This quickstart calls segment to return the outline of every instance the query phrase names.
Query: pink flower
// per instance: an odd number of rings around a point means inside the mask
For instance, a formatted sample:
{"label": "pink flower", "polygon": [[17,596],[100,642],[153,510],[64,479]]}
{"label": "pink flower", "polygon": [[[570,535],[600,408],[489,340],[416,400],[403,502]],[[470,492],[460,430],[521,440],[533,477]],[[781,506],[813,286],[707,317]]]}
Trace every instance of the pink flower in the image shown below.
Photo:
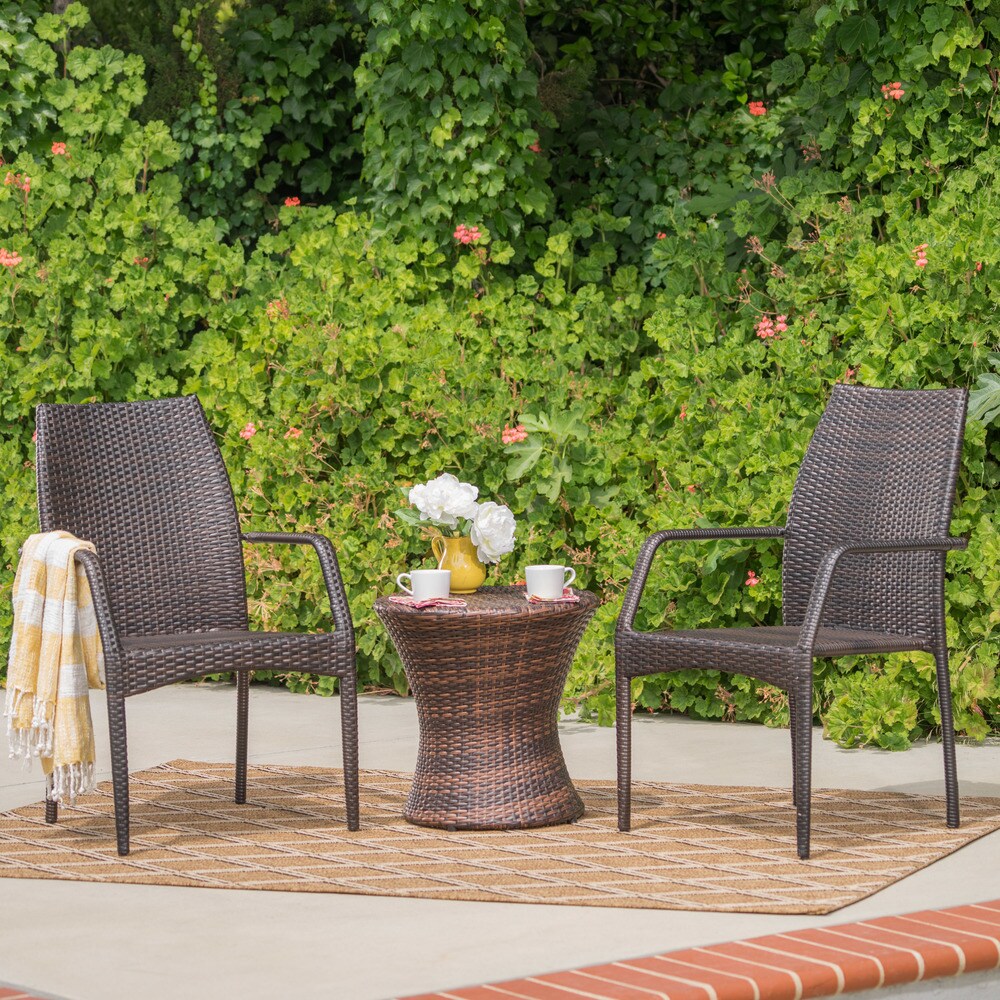
{"label": "pink flower", "polygon": [[508,425],[505,426],[501,434],[502,443],[506,445],[518,443],[527,439],[528,433],[526,429],[521,423],[512,428]]}
{"label": "pink flower", "polygon": [[453,234],[453,238],[457,241],[463,244],[475,243],[481,238],[481,234],[477,226],[468,227],[464,224],[459,224],[456,228]]}
{"label": "pink flower", "polygon": [[746,586],[751,587],[756,586],[760,582],[760,578],[755,573],[752,569],[748,571],[745,583]]}
{"label": "pink flower", "polygon": [[37,431],[36,429],[33,433],[32,438],[33,443],[38,441],[37,440]]}
{"label": "pink flower", "polygon": [[51,151],[54,155],[61,156],[67,155],[67,145],[63,142],[58,141],[52,143]]}
{"label": "pink flower", "polygon": [[756,327],[756,334],[760,339],[765,340],[776,337],[777,333],[772,320],[765,314],[759,321]]}
{"label": "pink flower", "polygon": [[661,240],[666,238],[666,233],[664,232],[659,232],[655,235],[657,240]]}
{"label": "pink flower", "polygon": [[750,101],[747,107],[748,113],[752,116],[758,117],[766,115],[767,110],[762,101]]}
{"label": "pink flower", "polygon": [[687,418],[687,413],[686,404],[682,404],[679,416],[679,419],[683,420]]}
{"label": "pink flower", "polygon": [[8,251],[4,248],[0,247],[0,266],[11,268],[15,267],[21,263],[23,258],[15,251]]}
{"label": "pink flower", "polygon": [[881,89],[884,99],[900,100],[906,92],[902,87],[901,83],[897,81],[882,85]]}
{"label": "pink flower", "polygon": [[787,315],[777,315],[775,323],[775,328],[779,333],[787,330]]}
{"label": "pink flower", "polygon": [[242,439],[247,440],[251,439],[257,432],[257,429],[253,422],[249,422],[240,430],[239,435]]}
{"label": "pink flower", "polygon": [[144,268],[148,266],[150,259],[148,256],[138,257],[138,256],[133,259],[133,264]]}
{"label": "pink flower", "polygon": [[289,318],[290,312],[287,302],[282,298],[278,298],[267,303],[266,310],[266,314],[269,319],[274,320],[281,318]]}
{"label": "pink flower", "polygon": [[20,174],[15,174],[8,172],[5,177],[4,182],[5,186],[14,186],[26,193],[30,192],[31,184],[31,178]]}
{"label": "pink flower", "polygon": [[285,435],[284,435],[286,439],[296,439],[300,438],[302,434],[302,429],[295,427],[289,427]]}
{"label": "pink flower", "polygon": [[975,262],[975,271],[977,272],[981,272],[982,270],[983,265],[981,261],[979,262]]}
{"label": "pink flower", "polygon": [[928,247],[928,243],[923,243],[914,248],[912,252],[916,266],[921,269],[927,266],[927,258],[926,251]]}
{"label": "pink flower", "polygon": [[696,492],[696,485],[692,484],[686,487],[686,489],[689,493],[693,493]]}
{"label": "pink flower", "polygon": [[287,207],[298,207],[301,203],[299,197],[286,197],[283,204]]}
{"label": "pink flower", "polygon": [[539,143],[537,141],[528,146],[529,151],[537,154],[542,152],[542,149]]}

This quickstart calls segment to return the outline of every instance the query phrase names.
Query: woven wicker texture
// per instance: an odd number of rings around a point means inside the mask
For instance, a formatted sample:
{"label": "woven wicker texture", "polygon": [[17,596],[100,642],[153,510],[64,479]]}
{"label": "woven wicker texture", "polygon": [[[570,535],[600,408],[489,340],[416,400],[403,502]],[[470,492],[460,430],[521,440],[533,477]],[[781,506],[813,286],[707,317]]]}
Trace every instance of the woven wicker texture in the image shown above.
{"label": "woven wicker texture", "polygon": [[[959,810],[943,599],[945,552],[966,546],[964,540],[948,537],[965,421],[966,395],[963,390],[904,391],[837,385],[815,432],[796,482],[786,526],[660,532],[644,542],[625,596],[616,634],[616,675],[620,829],[630,827],[631,678],[689,668],[722,670],[751,676],[784,689],[789,695],[793,758],[793,793],[800,858],[809,856],[813,658],[914,650],[934,653],[942,723],[948,826],[958,826]],[[654,555],[664,543],[718,538],[783,540],[783,627],[637,632],[633,624]]]}
{"label": "woven wicker texture", "polygon": [[[77,405],[42,405],[37,408],[37,479],[41,530],[65,529],[97,545],[97,555],[80,553],[91,587],[105,655],[112,761],[118,809],[118,852],[129,852],[129,813],[125,698],[166,684],[214,673],[237,672],[236,802],[243,800],[246,784],[248,687],[251,670],[301,671],[341,677],[341,708],[350,824],[357,829],[357,737],[355,649],[353,627],[334,551],[328,539],[315,534],[240,533],[235,503],[221,455],[196,396],[145,402]],[[336,631],[319,635],[251,632],[248,627],[242,543],[309,544],[322,566]],[[49,823],[57,819],[55,803],[48,804]]]}
{"label": "woven wicker texture", "polygon": [[233,804],[228,766],[177,761],[133,775],[134,851],[128,859],[116,858],[111,842],[113,804],[107,782],[67,812],[68,823],[55,827],[45,825],[40,804],[0,815],[0,876],[174,885],[597,906],[769,913],[827,913],[883,888],[1000,826],[1000,799],[968,799],[962,830],[941,829],[942,800],[883,792],[820,790],[816,793],[814,859],[797,861],[792,809],[786,790],[641,783],[636,784],[637,825],[630,835],[617,832],[614,782],[578,782],[587,813],[578,823],[518,831],[449,832],[410,825],[399,816],[412,776],[393,772],[362,771],[366,819],[364,830],[353,834],[344,829],[343,779],[340,771],[284,765],[252,766],[250,799],[245,807]]}
{"label": "woven wicker texture", "polygon": [[560,699],[578,642],[598,603],[594,594],[579,591],[579,603],[533,604],[526,601],[524,587],[489,587],[467,597],[467,608],[430,608],[419,610],[379,598],[374,605],[400,655],[417,705],[420,735],[416,773],[403,815],[415,824],[462,829],[520,828],[568,822],[582,815],[583,806],[569,778],[559,742],[557,724]]}

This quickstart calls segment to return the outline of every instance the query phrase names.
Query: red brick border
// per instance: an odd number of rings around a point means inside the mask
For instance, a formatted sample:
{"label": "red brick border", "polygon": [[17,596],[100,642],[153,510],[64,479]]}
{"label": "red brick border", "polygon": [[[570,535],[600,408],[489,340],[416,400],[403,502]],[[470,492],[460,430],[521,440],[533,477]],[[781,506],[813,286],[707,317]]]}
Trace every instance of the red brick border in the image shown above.
{"label": "red brick border", "polygon": [[825,928],[815,928],[640,958],[481,986],[455,989],[408,998],[412,1000],[564,1000],[577,996],[589,1000],[784,1000],[799,1000],[1000,968],[1000,905],[999,901],[880,918]]}

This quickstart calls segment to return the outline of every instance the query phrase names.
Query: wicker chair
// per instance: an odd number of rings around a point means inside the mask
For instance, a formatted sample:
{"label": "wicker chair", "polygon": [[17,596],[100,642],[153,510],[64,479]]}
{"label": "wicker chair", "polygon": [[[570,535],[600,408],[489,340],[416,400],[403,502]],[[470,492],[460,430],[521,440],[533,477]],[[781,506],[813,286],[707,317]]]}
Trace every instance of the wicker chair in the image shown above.
{"label": "wicker chair", "polygon": [[[240,532],[234,498],[221,455],[196,396],[145,402],[78,405],[40,405],[37,409],[37,481],[41,530],[65,529],[96,544],[97,554],[78,553],[90,584],[104,651],[118,854],[129,853],[129,811],[125,698],[169,684],[214,673],[235,672],[237,680],[235,802],[246,801],[247,729],[250,671],[255,670],[299,671],[339,677],[348,829],[359,828],[356,673],[354,631],[334,550],[326,537],[315,534]],[[242,546],[243,542],[311,545],[321,562],[336,632],[319,634],[272,633],[249,631]],[[45,819],[56,822],[57,803],[48,802]]]}
{"label": "wicker chair", "polygon": [[[661,531],[645,540],[626,593],[616,632],[616,671],[619,829],[630,829],[631,678],[693,668],[749,675],[786,691],[789,699],[798,855],[809,857],[813,659],[919,650],[935,655],[944,752],[947,826],[958,827],[959,809],[943,598],[945,552],[966,547],[966,541],[948,535],[965,422],[966,394],[963,390],[905,391],[837,385],[815,432],[798,475],[785,527]],[[783,626],[636,632],[634,620],[654,554],[666,542],[717,539],[783,538]]]}

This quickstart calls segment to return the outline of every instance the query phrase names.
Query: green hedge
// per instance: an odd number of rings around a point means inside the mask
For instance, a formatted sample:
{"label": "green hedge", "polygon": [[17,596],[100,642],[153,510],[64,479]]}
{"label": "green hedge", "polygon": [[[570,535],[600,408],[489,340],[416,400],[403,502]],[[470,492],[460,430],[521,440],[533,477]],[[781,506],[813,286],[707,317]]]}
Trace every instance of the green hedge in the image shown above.
{"label": "green hedge", "polygon": [[[196,391],[210,412],[247,527],[318,529],[338,546],[358,633],[362,683],[405,691],[405,678],[371,607],[403,568],[430,559],[427,542],[393,519],[401,486],[450,470],[511,507],[519,519],[518,548],[491,573],[493,581],[514,581],[527,563],[565,558],[605,600],[582,644],[567,689],[567,704],[605,723],[613,718],[613,630],[621,595],[642,537],[663,527],[781,523],[801,456],[833,384],[846,380],[901,388],[968,385],[986,368],[995,337],[1000,169],[988,58],[998,31],[986,16],[970,29],[962,9],[932,3],[920,14],[889,0],[861,14],[845,2],[769,22],[767,46],[781,24],[788,53],[778,60],[749,55],[689,68],[687,115],[656,114],[649,105],[624,111],[620,128],[647,128],[656,156],[655,200],[634,189],[630,216],[610,200],[616,180],[637,172],[625,149],[602,155],[591,178],[593,199],[559,194],[563,215],[504,239],[486,229],[488,213],[516,196],[518,177],[483,209],[441,191],[451,216],[410,220],[401,201],[377,216],[349,208],[285,206],[251,249],[219,242],[216,219],[191,217],[182,147],[161,122],[140,123],[134,112],[145,95],[142,61],[111,49],[63,46],[67,23],[83,27],[79,4],[61,18],[25,18],[19,5],[0,3],[0,116],[11,183],[0,187],[0,246],[22,260],[0,270],[0,459],[4,466],[0,635],[9,634],[9,591],[17,546],[35,526],[31,411],[38,402],[144,398]],[[968,552],[949,557],[948,606],[957,725],[976,738],[997,726],[998,440],[971,421],[954,530],[972,535]],[[775,544],[718,543],[676,549],[656,562],[640,620],[646,627],[776,623],[780,618],[779,548]],[[931,657],[900,654],[824,665],[817,684],[817,710],[834,740],[901,748],[937,726]],[[694,671],[636,682],[641,708],[780,724],[788,717],[782,694],[745,678]],[[319,572],[304,555],[249,553],[252,614],[269,629],[326,626]],[[580,147],[558,146],[556,130],[540,133],[542,154],[583,172]],[[462,246],[450,234],[459,222],[484,229],[481,242]],[[528,441],[504,447],[500,432],[515,422],[530,428]],[[332,680],[286,677],[290,687],[330,692]],[[518,125],[502,140],[513,148],[532,136]],[[904,80],[904,98],[884,97],[881,86]],[[407,6],[381,4],[380,17]]]}

